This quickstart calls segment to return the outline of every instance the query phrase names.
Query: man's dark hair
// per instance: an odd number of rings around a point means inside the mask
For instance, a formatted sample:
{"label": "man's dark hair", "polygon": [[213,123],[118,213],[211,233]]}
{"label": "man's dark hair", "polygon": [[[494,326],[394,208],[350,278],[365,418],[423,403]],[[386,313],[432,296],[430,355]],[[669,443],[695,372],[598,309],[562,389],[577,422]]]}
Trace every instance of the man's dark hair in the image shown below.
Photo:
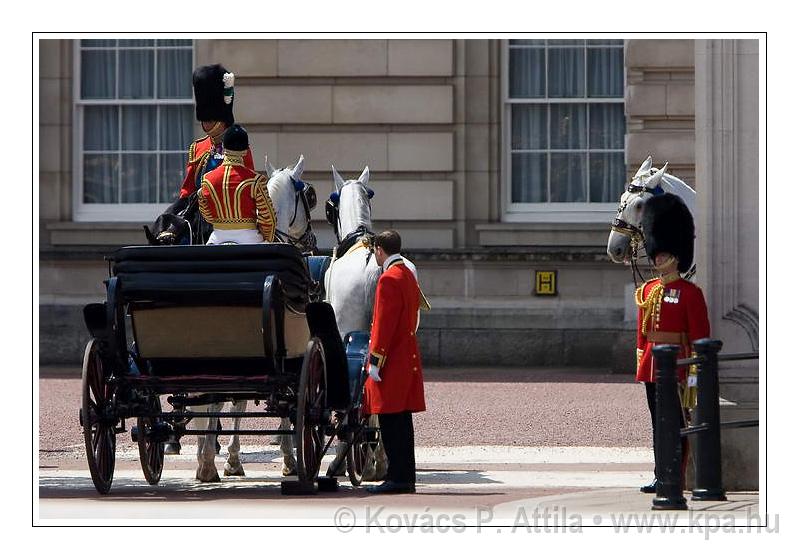
{"label": "man's dark hair", "polygon": [[374,242],[375,247],[381,247],[387,255],[399,254],[401,250],[401,238],[398,232],[391,230],[387,230],[376,235]]}

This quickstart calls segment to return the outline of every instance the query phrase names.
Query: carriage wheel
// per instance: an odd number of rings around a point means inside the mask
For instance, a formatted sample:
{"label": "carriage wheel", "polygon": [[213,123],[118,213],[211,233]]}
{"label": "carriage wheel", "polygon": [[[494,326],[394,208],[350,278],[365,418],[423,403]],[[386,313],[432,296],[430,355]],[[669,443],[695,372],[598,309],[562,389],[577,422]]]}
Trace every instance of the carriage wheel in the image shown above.
{"label": "carriage wheel", "polygon": [[348,476],[350,481],[353,486],[359,486],[363,478],[363,474],[370,459],[373,453],[369,439],[368,434],[365,429],[367,426],[367,416],[363,414],[362,407],[358,406],[348,414],[347,422],[348,426],[353,426],[352,431],[350,435],[352,442],[346,457],[346,463]]}
{"label": "carriage wheel", "polygon": [[320,468],[325,440],[325,424],[323,416],[325,405],[326,389],[325,385],[326,375],[326,367],[324,350],[320,338],[314,337],[309,341],[303,362],[299,385],[295,427],[295,435],[298,460],[297,467],[298,478],[301,483],[313,483],[316,479]]}
{"label": "carriage wheel", "polygon": [[154,441],[152,437],[148,436],[151,432],[157,416],[161,411],[161,406],[160,399],[155,395],[151,404],[152,406],[153,416],[140,417],[137,419],[138,435],[138,444],[140,461],[145,478],[149,484],[156,485],[160,480],[164,465],[165,443],[162,441]]}
{"label": "carriage wheel", "polygon": [[87,345],[85,350],[82,375],[82,404],[80,416],[83,428],[87,460],[93,482],[98,492],[106,495],[110,490],[113,479],[115,463],[116,435],[115,430],[118,420],[113,410],[111,400],[111,389],[106,380],[103,363],[99,350],[99,345],[96,339],[92,339]]}

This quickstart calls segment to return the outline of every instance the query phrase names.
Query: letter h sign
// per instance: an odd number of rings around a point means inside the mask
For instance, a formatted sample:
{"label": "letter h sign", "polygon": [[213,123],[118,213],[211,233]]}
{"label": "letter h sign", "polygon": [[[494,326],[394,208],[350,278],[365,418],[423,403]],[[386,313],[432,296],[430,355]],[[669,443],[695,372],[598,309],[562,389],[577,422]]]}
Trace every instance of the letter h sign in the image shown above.
{"label": "letter h sign", "polygon": [[557,295],[557,271],[536,271],[535,276],[535,287],[534,294],[537,296],[553,296]]}

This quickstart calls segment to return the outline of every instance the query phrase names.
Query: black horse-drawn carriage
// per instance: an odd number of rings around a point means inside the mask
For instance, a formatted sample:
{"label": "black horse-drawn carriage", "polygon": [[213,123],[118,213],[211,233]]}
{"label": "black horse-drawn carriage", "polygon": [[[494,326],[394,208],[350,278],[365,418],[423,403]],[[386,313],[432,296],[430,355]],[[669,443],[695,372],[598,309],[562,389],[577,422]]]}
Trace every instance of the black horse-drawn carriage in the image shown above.
{"label": "black horse-drawn carriage", "polygon": [[[346,463],[351,482],[360,484],[366,447],[372,437],[360,412],[365,374],[361,367],[354,379],[349,379],[347,357],[330,305],[319,300],[318,279],[309,274],[309,259],[288,243],[261,245],[215,246],[148,246],[119,248],[110,258],[106,302],[86,305],[84,316],[91,335],[84,357],[80,419],[84,431],[88,465],[97,491],[104,494],[110,491],[114,474],[116,435],[128,431],[125,421],[136,419],[130,433],[137,442],[145,478],[152,485],[159,481],[164,466],[164,442],[186,435],[231,434],[230,430],[192,428],[192,418],[233,417],[288,417],[295,429],[238,430],[239,434],[294,435],[297,449],[297,483],[283,483],[283,490],[313,491],[317,487],[335,487],[335,479],[318,476],[322,459],[335,437],[347,444]],[[235,400],[258,401],[260,410],[240,413],[194,413],[188,407]],[[166,396],[172,410],[162,410],[162,396]]]}

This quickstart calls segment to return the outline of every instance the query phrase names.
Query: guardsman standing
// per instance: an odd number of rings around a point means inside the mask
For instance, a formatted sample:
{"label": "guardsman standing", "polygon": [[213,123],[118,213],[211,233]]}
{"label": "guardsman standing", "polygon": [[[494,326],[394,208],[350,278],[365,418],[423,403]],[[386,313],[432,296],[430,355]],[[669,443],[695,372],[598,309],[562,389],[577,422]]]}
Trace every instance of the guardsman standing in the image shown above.
{"label": "guardsman standing", "polygon": [[365,413],[378,415],[382,438],[388,460],[388,467],[385,482],[378,486],[367,488],[368,492],[393,494],[414,493],[416,475],[412,413],[424,411],[425,407],[421,360],[415,333],[421,298],[421,291],[413,273],[405,264],[401,255],[401,237],[396,231],[386,231],[377,235],[374,242],[376,263],[384,269],[377,286],[370,339],[369,374],[365,387]]}
{"label": "guardsman standing", "polygon": [[[224,158],[222,140],[225,131],[234,124],[233,105],[235,75],[219,64],[197,67],[192,75],[196,117],[207,135],[192,142],[189,147],[186,174],[180,188],[179,197],[165,210],[164,214],[175,215],[187,208],[191,195],[199,189],[204,175],[221,165]],[[165,229],[157,220],[152,229],[156,236],[150,243],[167,244],[181,243],[181,239],[174,239],[175,233],[171,228]],[[249,169],[254,169],[252,154],[248,148],[243,158],[243,165]]]}
{"label": "guardsman standing", "polygon": [[243,161],[248,151],[248,135],[244,128],[238,125],[232,125],[225,133],[223,139],[224,157],[220,166],[205,174],[202,180],[198,199],[200,211],[203,217],[214,229],[206,244],[236,243],[241,244],[273,242],[276,221],[274,209],[267,190],[267,177],[248,168]]}
{"label": "guardsman standing", "polygon": [[[655,388],[655,369],[652,350],[656,344],[672,344],[681,346],[679,359],[691,356],[691,342],[711,336],[707,308],[702,290],[693,283],[683,279],[680,274],[688,271],[693,262],[694,240],[694,224],[692,215],[680,197],[668,193],[650,198],[645,204],[642,223],[646,252],[659,275],[638,288],[635,295],[638,312],[637,343],[637,369],[636,380],[644,383],[651,420],[655,448],[656,407]],[[683,392],[681,417],[684,424],[691,404],[685,395],[689,393],[686,368],[680,368],[678,372],[679,382]],[[683,438],[683,480],[688,458],[688,441]],[[651,484],[641,487],[641,492],[656,493],[656,479]]]}

